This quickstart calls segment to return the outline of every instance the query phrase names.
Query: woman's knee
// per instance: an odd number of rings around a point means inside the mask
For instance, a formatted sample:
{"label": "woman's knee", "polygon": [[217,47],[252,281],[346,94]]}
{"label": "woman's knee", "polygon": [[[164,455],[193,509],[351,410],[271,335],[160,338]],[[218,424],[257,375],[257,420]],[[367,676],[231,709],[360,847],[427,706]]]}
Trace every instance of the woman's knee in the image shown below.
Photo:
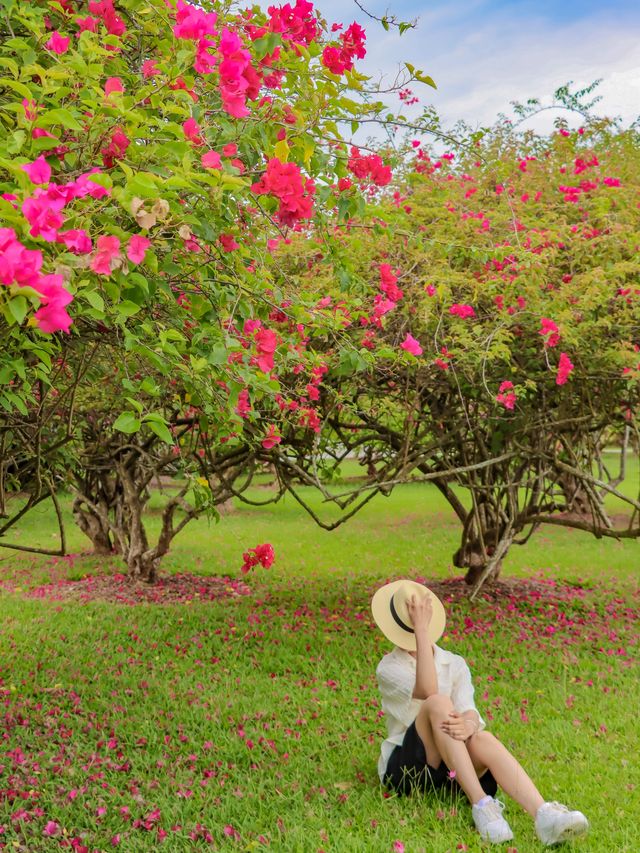
{"label": "woman's knee", "polygon": [[450,698],[444,694],[433,694],[423,700],[420,712],[421,714],[430,718],[436,716],[447,716],[454,707]]}

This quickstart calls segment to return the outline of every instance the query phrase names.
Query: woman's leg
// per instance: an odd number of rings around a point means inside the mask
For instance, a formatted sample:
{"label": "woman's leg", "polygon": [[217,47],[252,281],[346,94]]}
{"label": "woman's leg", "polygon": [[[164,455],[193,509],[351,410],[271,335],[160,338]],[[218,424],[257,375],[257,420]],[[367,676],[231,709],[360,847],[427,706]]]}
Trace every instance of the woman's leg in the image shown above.
{"label": "woman's leg", "polygon": [[446,720],[453,707],[450,697],[440,694],[434,694],[423,701],[415,721],[416,729],[425,747],[428,764],[432,767],[438,767],[442,759],[449,769],[456,773],[456,780],[472,804],[479,802],[485,795],[466,744],[462,741],[453,738],[440,729],[440,724]]}
{"label": "woman's leg", "polygon": [[482,731],[473,736],[465,745],[476,772],[480,775],[486,768],[490,770],[498,784],[504,791],[524,808],[531,816],[535,818],[538,808],[545,802],[531,779],[516,759],[499,740],[487,731]]}

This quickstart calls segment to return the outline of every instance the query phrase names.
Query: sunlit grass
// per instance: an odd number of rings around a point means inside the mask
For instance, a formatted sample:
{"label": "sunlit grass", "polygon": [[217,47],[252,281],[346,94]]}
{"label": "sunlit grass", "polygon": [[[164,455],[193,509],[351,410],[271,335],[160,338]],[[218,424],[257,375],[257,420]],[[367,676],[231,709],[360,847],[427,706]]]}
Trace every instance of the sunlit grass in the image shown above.
{"label": "sunlit grass", "polygon": [[[70,838],[92,851],[122,850],[133,853],[213,849],[208,836],[223,850],[334,851],[388,852],[398,839],[409,853],[485,849],[474,832],[467,803],[449,798],[384,799],[374,771],[384,731],[373,672],[387,646],[367,616],[371,591],[388,578],[404,574],[434,579],[460,574],[450,565],[460,526],[433,486],[409,485],[376,499],[351,522],[331,533],[318,529],[290,497],[265,508],[238,507],[217,524],[196,521],[178,538],[162,569],[245,578],[252,594],[205,603],[126,606],[102,602],[59,602],[24,598],[25,589],[63,571],[69,577],[122,568],[118,560],[78,556],[63,561],[6,551],[1,554],[0,575],[14,591],[0,593],[0,690],[3,718],[0,765],[0,846],[35,853],[58,850]],[[561,586],[525,586],[511,600],[450,603],[446,645],[467,657],[475,677],[477,701],[492,730],[520,757],[545,795],[584,810],[592,823],[591,835],[574,848],[585,851],[636,851],[640,735],[634,719],[640,698],[636,665],[638,596],[637,543],[595,539],[585,534],[549,527],[508,556],[504,576],[560,578]],[[48,508],[20,525],[17,542],[54,542],[53,516]],[[265,540],[275,545],[276,565],[241,577],[242,551]],[[529,819],[512,803],[507,809],[518,853],[540,850]],[[70,528],[70,548],[75,556],[89,544],[79,532]],[[157,530],[158,516],[150,513],[150,527]]]}

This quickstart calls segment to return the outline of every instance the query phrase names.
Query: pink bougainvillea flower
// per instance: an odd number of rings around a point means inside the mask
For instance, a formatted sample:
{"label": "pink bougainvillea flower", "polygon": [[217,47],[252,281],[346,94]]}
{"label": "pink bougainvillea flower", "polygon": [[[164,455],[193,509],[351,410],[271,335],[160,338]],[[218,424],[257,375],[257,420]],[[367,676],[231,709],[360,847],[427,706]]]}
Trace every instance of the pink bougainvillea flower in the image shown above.
{"label": "pink bougainvillea flower", "polygon": [[72,322],[71,318],[66,310],[66,306],[73,300],[72,296],[64,287],[63,276],[56,274],[42,276],[34,286],[40,295],[44,304],[34,314],[35,321],[40,330],[46,333],[52,333],[58,331],[68,332]]}
{"label": "pink bougainvillea flower", "polygon": [[566,353],[562,352],[560,355],[559,363],[557,371],[556,380],[556,385],[562,385],[566,383],[569,376],[574,369],[574,365],[570,360]]}
{"label": "pink bougainvillea flower", "polygon": [[91,268],[96,274],[108,276],[112,273],[112,262],[120,256],[120,241],[119,237],[103,235],[97,239],[97,250],[91,262]]}
{"label": "pink bougainvillea flower", "polygon": [[423,354],[423,350],[419,343],[411,334],[407,333],[404,341],[399,346],[410,354],[417,357]]}
{"label": "pink bougainvillea flower", "polygon": [[129,241],[127,249],[127,256],[130,261],[135,264],[141,263],[144,259],[147,250],[151,244],[151,240],[141,235],[133,235]]}
{"label": "pink bougainvillea flower", "polygon": [[268,426],[267,433],[261,444],[264,449],[267,450],[271,449],[282,441],[282,438],[279,434],[276,427],[272,424]]}
{"label": "pink bougainvillea flower", "polygon": [[211,150],[201,155],[201,162],[203,167],[213,169],[222,169],[222,163],[220,154],[215,151]]}
{"label": "pink bougainvillea flower", "polygon": [[268,25],[270,32],[280,33],[284,41],[290,41],[296,44],[310,45],[318,35],[318,25],[313,14],[313,4],[307,0],[296,0],[295,7],[289,4],[279,7],[273,6],[269,7],[268,11],[270,18]]}
{"label": "pink bougainvillea flower", "polygon": [[126,151],[130,144],[130,140],[120,127],[114,129],[109,144],[104,148],[100,150],[103,158],[103,162],[106,168],[113,168],[116,159],[122,159]]}
{"label": "pink bougainvillea flower", "polygon": [[260,370],[265,373],[270,373],[274,367],[274,354],[277,346],[278,340],[276,333],[272,330],[264,328],[259,328],[254,335],[258,357],[257,363]]}
{"label": "pink bougainvillea flower", "polygon": [[351,156],[348,162],[348,168],[359,180],[363,181],[368,179],[376,186],[382,187],[388,185],[392,178],[392,172],[390,166],[385,166],[383,161],[380,156],[374,154],[365,156],[361,154],[357,147],[352,146],[351,151]]}
{"label": "pink bougainvillea flower", "polygon": [[107,79],[104,87],[105,95],[108,99],[113,93],[124,93],[124,85],[120,77],[111,77]]}
{"label": "pink bougainvillea flower", "polygon": [[142,73],[144,78],[147,79],[160,75],[161,72],[154,60],[147,59],[143,62],[142,67]]}
{"label": "pink bougainvillea flower", "polygon": [[503,381],[499,387],[499,392],[496,396],[496,400],[508,409],[513,410],[516,402],[516,395],[513,390],[514,386],[511,381]]}
{"label": "pink bougainvillea flower", "polygon": [[303,180],[300,168],[296,163],[291,162],[283,163],[277,158],[272,158],[268,161],[266,171],[259,182],[253,184],[251,188],[255,194],[271,194],[279,200],[279,207],[276,217],[282,225],[294,226],[300,220],[310,219],[313,215],[313,201],[312,197],[315,193],[315,185],[311,179]]}
{"label": "pink bougainvillea flower", "polygon": [[227,113],[237,118],[242,118],[251,114],[245,104],[247,99],[255,100],[259,93],[261,83],[259,75],[251,65],[251,53],[244,47],[241,37],[235,32],[224,27],[221,36],[219,46],[221,60],[219,66],[219,84],[223,107]]}
{"label": "pink bougainvillea flower", "polygon": [[230,158],[235,156],[238,152],[238,148],[237,144],[233,143],[228,143],[223,146],[222,151],[223,155]]}
{"label": "pink bougainvillea flower", "polygon": [[403,298],[403,291],[396,286],[397,277],[393,272],[389,264],[384,263],[379,265],[380,279],[380,288],[392,302],[397,302]]}
{"label": "pink bougainvillea flower", "polygon": [[405,846],[403,842],[399,840],[395,840],[392,844],[392,849],[393,853],[404,853],[405,849]]}
{"label": "pink bougainvillea flower", "polygon": [[25,98],[22,101],[22,105],[24,109],[25,113],[25,117],[27,121],[33,121],[37,118],[38,112],[42,105],[37,104],[34,100],[32,100]]}
{"label": "pink bougainvillea flower", "polygon": [[56,242],[63,244],[74,254],[78,255],[90,253],[93,247],[91,238],[85,230],[81,229],[72,229],[67,231],[58,233]]}
{"label": "pink bougainvillea flower", "polygon": [[61,55],[68,51],[70,42],[70,37],[62,36],[56,29],[53,33],[45,45],[46,49],[56,54]]}
{"label": "pink bougainvillea flower", "polygon": [[251,404],[248,389],[244,389],[239,392],[237,404],[234,411],[242,418],[246,418],[251,410]]}
{"label": "pink bougainvillea flower", "polygon": [[95,199],[100,199],[111,195],[111,189],[102,185],[91,179],[92,175],[101,174],[101,170],[97,168],[93,168],[89,172],[81,174],[74,183],[65,185],[72,190],[74,197],[82,198],[88,195]]}
{"label": "pink bougainvillea flower", "polygon": [[79,36],[83,32],[97,32],[97,30],[100,20],[92,16],[87,16],[83,18],[78,18],[75,22],[79,29],[76,35]]}
{"label": "pink bougainvillea flower", "polygon": [[43,830],[43,835],[49,837],[53,837],[59,834],[60,830],[59,824],[52,820],[48,820]]}
{"label": "pink bougainvillea flower", "polygon": [[89,0],[88,6],[89,12],[99,17],[110,35],[122,36],[126,31],[126,27],[123,20],[116,14],[113,0]]}
{"label": "pink bougainvillea flower", "polygon": [[543,317],[541,320],[541,327],[539,331],[540,336],[547,337],[545,341],[545,346],[554,347],[558,344],[560,337],[559,330],[554,321]]}
{"label": "pink bougainvillea flower", "polygon": [[22,205],[22,212],[31,226],[30,233],[33,237],[41,236],[46,242],[56,242],[58,232],[64,221],[64,217],[60,212],[65,204],[65,199],[59,196],[54,198],[40,189],[35,192],[34,196],[26,198]]}
{"label": "pink bougainvillea flower", "polygon": [[461,304],[455,303],[450,307],[449,312],[452,315],[458,316],[464,319],[476,316],[475,315],[475,311],[471,305],[465,304]]}
{"label": "pink bougainvillea flower", "polygon": [[330,45],[324,48],[321,60],[323,65],[334,74],[341,75],[346,71],[354,69],[354,58],[364,58],[366,54],[365,44],[366,36],[364,29],[354,21],[339,37],[342,43],[340,47]]}
{"label": "pink bougainvillea flower", "polygon": [[172,28],[175,38],[198,41],[208,36],[217,35],[216,27],[217,17],[216,12],[205,12],[193,4],[178,0],[176,6],[176,25]]}
{"label": "pink bougainvillea flower", "polygon": [[228,253],[234,251],[240,247],[240,245],[231,234],[225,234],[220,234],[219,241],[224,251]]}
{"label": "pink bougainvillea flower", "polygon": [[36,160],[31,163],[22,164],[21,169],[26,172],[30,180],[35,184],[49,184],[51,177],[51,168],[45,159],[44,155],[40,155]]}
{"label": "pink bougainvillea flower", "polygon": [[200,146],[204,144],[204,140],[201,134],[201,129],[199,125],[193,117],[191,117],[184,122],[182,126],[185,138],[191,142],[196,146]]}
{"label": "pink bougainvillea flower", "polygon": [[275,554],[273,546],[268,543],[264,543],[243,553],[243,565],[240,570],[245,574],[259,564],[266,568],[270,568],[275,559]]}

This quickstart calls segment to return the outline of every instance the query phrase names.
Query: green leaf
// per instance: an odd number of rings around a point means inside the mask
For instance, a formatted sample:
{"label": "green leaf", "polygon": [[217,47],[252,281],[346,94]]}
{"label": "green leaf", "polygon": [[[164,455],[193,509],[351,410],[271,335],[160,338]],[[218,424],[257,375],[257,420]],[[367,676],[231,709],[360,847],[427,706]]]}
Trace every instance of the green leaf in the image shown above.
{"label": "green leaf", "polygon": [[26,138],[26,133],[22,130],[17,130],[8,137],[6,149],[8,153],[15,154],[19,152],[22,148]]}
{"label": "green leaf", "polygon": [[8,301],[8,308],[12,317],[18,325],[21,325],[26,315],[29,306],[28,302],[24,296],[16,296]]}
{"label": "green leaf", "polygon": [[134,412],[128,411],[121,413],[114,423],[113,428],[124,433],[129,434],[136,432],[140,429],[141,423],[140,419],[136,416]]}
{"label": "green leaf", "polygon": [[50,126],[56,124],[60,124],[64,127],[73,130],[82,131],[82,126],[72,113],[68,110],[64,108],[50,109],[46,113],[39,117],[36,123],[38,127],[45,126]]}
{"label": "green leaf", "polygon": [[174,444],[175,440],[167,426],[165,420],[159,420],[148,415],[144,420],[145,424],[163,441],[168,444]]}

